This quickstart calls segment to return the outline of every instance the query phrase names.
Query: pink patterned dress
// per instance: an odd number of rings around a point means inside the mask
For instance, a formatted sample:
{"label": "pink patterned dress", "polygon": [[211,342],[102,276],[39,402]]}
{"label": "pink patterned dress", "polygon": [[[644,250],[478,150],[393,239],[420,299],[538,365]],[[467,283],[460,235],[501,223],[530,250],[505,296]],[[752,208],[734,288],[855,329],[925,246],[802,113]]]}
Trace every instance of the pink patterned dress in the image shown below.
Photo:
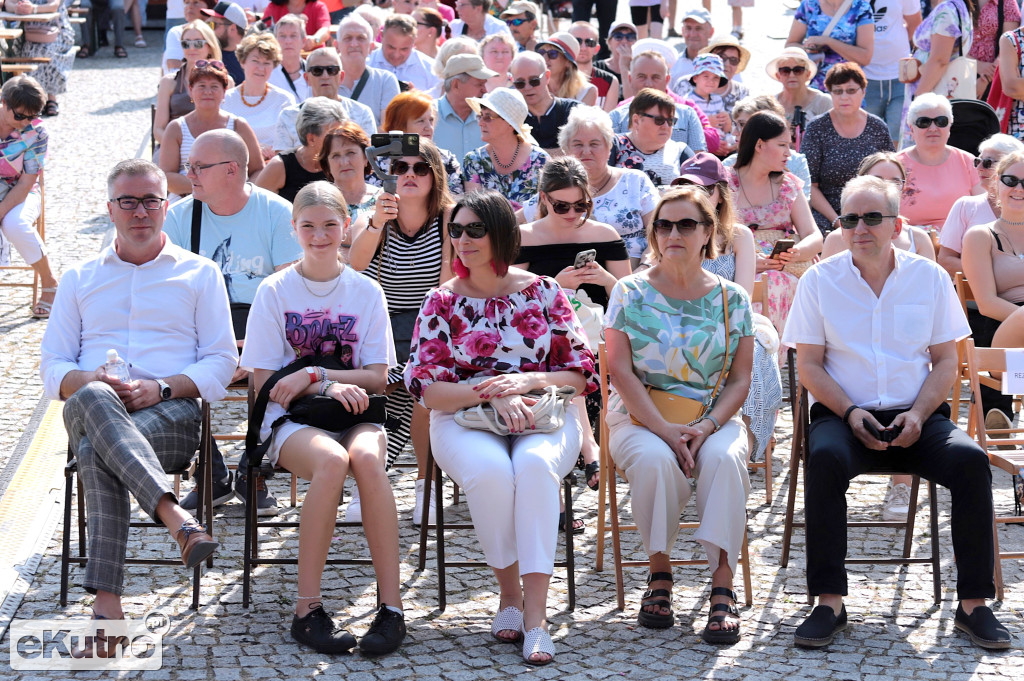
{"label": "pink patterned dress", "polygon": [[[787,171],[774,198],[770,203],[753,207],[736,209],[738,222],[748,226],[752,230],[757,250],[767,258],[778,239],[787,238],[799,239],[791,220],[792,207],[797,195],[802,191],[800,179]],[[799,276],[811,263],[794,263],[782,271],[764,271],[756,279],[765,281],[768,310],[760,312],[770,319],[781,336],[794,298]],[[735,170],[730,171],[729,186],[735,197],[739,192],[739,180]]]}

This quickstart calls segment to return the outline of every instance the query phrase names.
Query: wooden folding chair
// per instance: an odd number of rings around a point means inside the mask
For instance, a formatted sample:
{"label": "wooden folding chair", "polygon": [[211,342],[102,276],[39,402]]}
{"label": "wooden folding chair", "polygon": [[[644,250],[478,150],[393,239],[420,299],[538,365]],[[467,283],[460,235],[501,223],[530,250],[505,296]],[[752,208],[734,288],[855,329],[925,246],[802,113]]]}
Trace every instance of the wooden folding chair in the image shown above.
{"label": "wooden folding chair", "polygon": [[[604,516],[607,509],[613,550],[613,558],[615,567],[617,607],[620,611],[625,609],[623,567],[649,567],[649,560],[623,560],[621,545],[621,533],[625,531],[638,531],[637,524],[620,524],[617,491],[618,472],[610,454],[609,437],[606,416],[609,394],[609,373],[605,346],[602,342],[599,347],[599,361],[602,408],[600,424],[600,438],[601,476],[599,490],[598,519],[597,570],[602,571],[606,529]],[[741,554],[736,564],[743,570],[744,601],[747,606],[752,605],[752,587],[747,533],[745,529]],[[670,564],[674,566],[693,565],[708,565],[707,559],[671,559]],[[678,525],[681,530],[699,529],[700,523],[682,522]],[[609,504],[605,505],[606,493]]]}
{"label": "wooden folding chair", "polygon": [[[1021,449],[1024,444],[1024,428],[996,429],[986,428],[980,393],[981,384],[997,390],[1001,389],[1001,378],[983,374],[983,372],[1004,372],[1006,368],[1006,348],[977,348],[969,337],[966,341],[966,357],[971,393],[968,423],[977,441],[989,457],[990,464],[1012,475],[1024,476],[1024,453]],[[1003,600],[1003,579],[1001,565],[1003,560],[1024,560],[1024,552],[1002,552],[999,546],[998,525],[1008,523],[1024,523],[1024,515],[1007,516],[995,516],[993,530],[995,545],[995,578],[998,600]]]}
{"label": "wooden folding chair", "polygon": [[[913,530],[916,517],[920,477],[915,475],[912,480],[907,521],[847,521],[847,527],[882,527],[905,528],[903,552],[901,557],[846,557],[846,564],[890,564],[907,565],[915,563],[929,563],[932,567],[934,603],[941,603],[941,581],[939,535],[936,484],[928,480],[930,516],[930,535],[931,555],[920,557],[911,557]],[[805,522],[794,522],[796,494],[799,472],[803,469],[806,475],[806,454],[809,425],[809,395],[805,387],[800,386],[798,402],[793,415],[794,429],[789,468],[789,482],[780,567],[787,567],[794,528],[804,528]],[[901,471],[889,469],[873,469],[865,473],[871,475],[890,475]],[[808,602],[813,604],[813,597],[808,592]]]}
{"label": "wooden folding chair", "polygon": [[[32,271],[32,281],[9,281],[0,282],[0,287],[32,287],[32,298],[31,307],[34,308],[39,299],[40,290],[40,277],[30,265],[9,265],[0,267],[0,271]],[[41,169],[38,176],[38,182],[40,198],[40,211],[34,225],[41,238],[45,244],[45,206],[44,173]]]}
{"label": "wooden folding chair", "polygon": [[[764,470],[766,489],[766,504],[770,505],[772,503],[773,491],[773,481],[772,462],[776,441],[773,435],[765,449],[764,459],[759,462],[753,462],[748,464],[748,469],[756,470],[760,469]],[[767,309],[766,286],[765,282],[763,281],[755,281],[753,292],[751,299],[752,304],[756,304],[760,303],[762,311]]]}
{"label": "wooden folding chair", "polygon": [[[955,423],[959,418],[959,412],[962,386],[964,381],[969,381],[969,374],[966,361],[966,339],[958,342],[956,346],[959,366],[957,380],[953,387],[950,401],[952,416]],[[974,302],[975,298],[968,281],[962,272],[956,272],[954,276],[954,286],[965,315],[968,315],[968,302]],[[968,434],[974,435],[969,429]]]}

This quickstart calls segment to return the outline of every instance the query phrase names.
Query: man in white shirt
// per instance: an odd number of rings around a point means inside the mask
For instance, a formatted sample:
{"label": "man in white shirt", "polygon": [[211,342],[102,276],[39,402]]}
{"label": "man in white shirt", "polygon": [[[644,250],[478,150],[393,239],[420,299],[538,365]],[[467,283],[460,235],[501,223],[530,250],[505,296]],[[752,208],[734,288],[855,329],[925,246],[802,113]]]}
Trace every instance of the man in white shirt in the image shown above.
{"label": "man in white shirt", "polygon": [[[314,50],[307,59],[304,77],[312,97],[321,96],[337,101],[342,105],[348,118],[359,125],[368,136],[378,131],[373,113],[368,106],[339,95],[339,87],[344,76],[340,58],[336,50],[330,46]],[[276,152],[285,152],[293,150],[300,145],[300,139],[295,126],[304,102],[282,109],[279,116],[275,134],[274,148]]]}
{"label": "man in white shirt", "polygon": [[482,97],[486,92],[486,79],[499,75],[486,67],[482,59],[474,54],[456,54],[449,59],[445,66],[443,86],[444,96],[437,100],[437,118],[434,128],[433,141],[441,148],[447,149],[458,159],[463,159],[467,152],[483,146],[476,115],[466,101],[466,97]]}
{"label": "man in white shirt", "polygon": [[[291,204],[279,196],[247,182],[248,151],[242,138],[231,130],[219,129],[200,134],[192,147],[186,167],[193,185],[193,194],[177,202],[169,209],[164,231],[174,244],[213,260],[220,268],[230,301],[235,334],[239,340],[244,338],[248,310],[263,279],[299,259],[303,253],[291,230]],[[245,482],[240,475],[232,489],[232,478],[218,449],[214,447],[211,457],[214,503],[219,506],[237,495],[244,500]],[[277,504],[262,481],[258,481],[258,514],[265,516],[277,514]],[[182,502],[183,507],[194,510],[197,499],[193,490]],[[193,224],[198,226],[198,244],[193,248]]]}
{"label": "man in white shirt", "polygon": [[432,59],[414,49],[417,28],[415,19],[407,15],[391,15],[384,23],[382,32],[381,47],[373,52],[367,61],[368,66],[393,73],[398,81],[410,83],[418,90],[429,91],[440,84],[440,79],[432,71],[433,63]]}
{"label": "man in white shirt", "polygon": [[[93,604],[94,618],[123,619],[121,606],[125,554],[130,522],[129,491],[152,519],[165,525],[180,544],[183,563],[190,569],[212,554],[218,545],[178,502],[166,472],[186,467],[199,446],[200,397],[208,401],[222,399],[238,359],[228,317],[228,300],[221,275],[209,261],[176,247],[161,231],[167,209],[166,176],[154,163],[138,159],[120,162],[108,176],[108,212],[117,232],[113,244],[65,274],[42,343],[41,375],[48,397],[67,400],[63,412],[71,447],[76,456],[89,517],[89,542],[84,587],[97,596]],[[105,373],[107,351],[114,350],[128,363],[131,380],[125,383]]]}
{"label": "man in white shirt", "polygon": [[831,643],[836,633],[846,628],[846,493],[850,480],[865,470],[885,468],[892,472],[916,474],[949,488],[952,499],[951,518],[953,546],[957,560],[959,605],[954,624],[984,649],[1008,649],[1011,637],[984,602],[994,596],[991,473],[987,455],[951,419],[945,400],[960,370],[955,343],[971,333],[947,274],[934,262],[895,248],[893,241],[903,226],[898,214],[900,193],[896,185],[869,176],[851,179],[842,193],[842,213],[837,221],[849,250],[824,260],[801,277],[782,343],[796,347],[799,376],[815,401],[810,410],[805,486],[807,579],[810,593],[818,598],[818,605],[796,631],[793,640],[800,647],[820,648]]}

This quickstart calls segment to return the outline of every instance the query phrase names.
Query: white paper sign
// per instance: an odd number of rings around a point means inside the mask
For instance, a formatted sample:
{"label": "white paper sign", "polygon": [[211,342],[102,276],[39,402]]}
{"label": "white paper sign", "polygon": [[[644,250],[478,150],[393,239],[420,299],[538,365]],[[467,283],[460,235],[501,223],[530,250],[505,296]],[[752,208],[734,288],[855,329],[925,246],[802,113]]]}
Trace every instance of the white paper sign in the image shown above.
{"label": "white paper sign", "polygon": [[1015,395],[1024,394],[1024,349],[1007,349],[1005,353],[1007,370],[1003,375],[1001,392],[1005,395]]}

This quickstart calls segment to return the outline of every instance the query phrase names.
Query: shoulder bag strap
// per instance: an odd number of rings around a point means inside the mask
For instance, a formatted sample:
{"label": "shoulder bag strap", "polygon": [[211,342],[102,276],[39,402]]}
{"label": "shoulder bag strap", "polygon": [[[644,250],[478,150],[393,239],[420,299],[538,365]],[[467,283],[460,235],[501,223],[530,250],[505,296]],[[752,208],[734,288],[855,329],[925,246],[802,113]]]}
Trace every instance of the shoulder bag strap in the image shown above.
{"label": "shoulder bag strap", "polygon": [[720,387],[724,378],[729,372],[730,346],[729,338],[730,328],[730,314],[726,287],[723,278],[719,275],[719,284],[722,295],[725,329],[725,355],[723,367],[709,400],[711,404],[717,396]]}
{"label": "shoulder bag strap", "polygon": [[994,53],[998,61],[999,50],[1000,52],[999,44],[1002,33],[1002,27],[1005,19],[1004,10],[1004,4],[1007,0],[997,0],[997,30],[994,37]]}
{"label": "shoulder bag strap", "polygon": [[353,100],[358,101],[358,99],[368,81],[368,66],[364,70],[355,87],[350,98]]}
{"label": "shoulder bag strap", "polygon": [[[298,99],[299,94],[291,77],[286,69],[281,64],[282,71],[284,75],[285,79],[288,84],[290,88]],[[300,60],[301,67],[304,72],[305,69],[305,60]]]}
{"label": "shoulder bag strap", "polygon": [[193,199],[191,227],[191,252],[198,255],[200,251],[200,243],[203,203],[197,199]]}
{"label": "shoulder bag strap", "polygon": [[823,37],[831,37],[831,33],[834,29],[841,18],[847,13],[853,2],[853,0],[845,0],[836,12],[822,34]]}

